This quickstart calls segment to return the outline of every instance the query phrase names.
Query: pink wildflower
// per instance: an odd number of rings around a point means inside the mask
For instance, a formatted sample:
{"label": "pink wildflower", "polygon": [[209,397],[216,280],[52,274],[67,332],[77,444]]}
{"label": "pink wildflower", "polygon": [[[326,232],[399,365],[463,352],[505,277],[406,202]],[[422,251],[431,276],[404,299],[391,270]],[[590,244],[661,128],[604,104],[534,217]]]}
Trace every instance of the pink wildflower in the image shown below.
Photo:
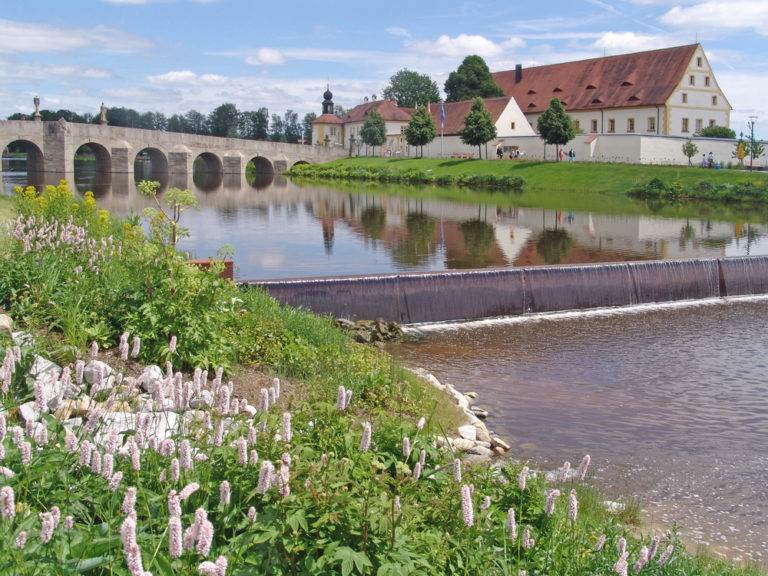
{"label": "pink wildflower", "polygon": [[617,550],[621,556],[626,550],[627,543],[626,538],[622,537],[618,540],[617,545]]}
{"label": "pink wildflower", "polygon": [[275,391],[275,395],[276,399],[279,399],[280,395],[280,379],[275,377],[273,380],[273,387]]}
{"label": "pink wildflower", "polygon": [[99,347],[97,342],[93,341],[90,348],[90,355],[92,358],[96,358],[98,354]]}
{"label": "pink wildflower", "polygon": [[114,493],[120,483],[122,479],[123,474],[120,470],[114,474],[110,480],[109,485],[109,490]]}
{"label": "pink wildflower", "polygon": [[[8,468],[1,466],[0,467],[0,475],[4,476],[7,478],[12,478],[16,475],[13,471]],[[3,452],[4,448],[1,443],[0,446],[0,455],[2,455],[2,450]]]}
{"label": "pink wildflower", "polygon": [[180,469],[179,460],[174,457],[171,461],[171,482],[178,482],[180,474]]}
{"label": "pink wildflower", "polygon": [[134,337],[133,344],[131,352],[131,356],[132,358],[136,358],[139,354],[140,350],[140,339],[138,336]]}
{"label": "pink wildflower", "polygon": [[402,447],[403,455],[406,459],[410,456],[411,450],[410,441],[408,437],[404,437],[402,443]]}
{"label": "pink wildflower", "polygon": [[101,474],[102,478],[110,478],[113,473],[114,462],[114,458],[112,454],[106,453],[102,459]]}
{"label": "pink wildflower", "polygon": [[420,462],[418,462],[414,464],[414,465],[412,473],[414,480],[419,480],[422,471],[422,467]]}
{"label": "pink wildflower", "polygon": [[176,516],[180,517],[182,513],[179,498],[175,490],[170,490],[168,496],[168,508],[170,516]]}
{"label": "pink wildflower", "polygon": [[606,535],[602,534],[598,539],[595,546],[595,551],[600,551],[603,547],[605,543],[606,539]]}
{"label": "pink wildflower", "polygon": [[510,540],[516,540],[517,532],[517,526],[515,516],[515,511],[513,507],[508,510],[508,528],[510,536]]}
{"label": "pink wildflower", "polygon": [[655,535],[652,540],[649,547],[648,558],[649,561],[653,559],[657,552],[660,539],[658,535]]}
{"label": "pink wildflower", "polygon": [[292,440],[291,419],[291,412],[284,412],[282,420],[282,440],[288,443]]}
{"label": "pink wildflower", "polygon": [[424,417],[422,417],[418,420],[417,425],[417,430],[421,431],[424,427],[426,423],[426,421]]}
{"label": "pink wildflower", "polygon": [[9,486],[5,486],[0,489],[0,514],[3,518],[10,519],[15,517],[15,497],[13,488]]}
{"label": "pink wildflower", "polygon": [[251,506],[248,511],[247,515],[248,519],[251,523],[255,523],[257,517],[257,513],[255,507]]}
{"label": "pink wildflower", "polygon": [[225,415],[229,413],[230,409],[230,392],[228,386],[222,386],[219,391],[219,397],[218,408],[220,413]]}
{"label": "pink wildflower", "polygon": [[53,516],[50,512],[43,512],[38,515],[41,521],[41,526],[40,539],[44,544],[49,542],[52,538],[55,524]]}
{"label": "pink wildflower", "polygon": [[364,426],[363,434],[361,439],[360,448],[360,452],[366,452],[370,448],[371,438],[371,424],[366,422]]}
{"label": "pink wildflower", "polygon": [[204,557],[206,557],[210,551],[213,540],[214,530],[212,523],[205,519],[199,529],[199,537],[196,548],[197,552]]}
{"label": "pink wildflower", "polygon": [[424,465],[425,467],[426,455],[426,451],[423,449],[420,451],[419,462],[423,469]]}
{"label": "pink wildflower", "polygon": [[340,411],[344,411],[346,406],[345,407],[346,392],[345,387],[341,384],[338,388],[336,405],[336,409]]}
{"label": "pink wildflower", "polygon": [[127,515],[134,511],[136,501],[137,489],[136,487],[128,487],[123,500],[121,509],[123,513]]}
{"label": "pink wildflower", "polygon": [[328,458],[326,453],[323,453],[321,456],[321,464],[320,462],[321,468],[323,468],[327,467],[327,458]]}
{"label": "pink wildflower", "polygon": [[230,485],[228,481],[225,480],[220,483],[220,502],[225,505],[229,505],[231,497],[231,489]]}
{"label": "pink wildflower", "polygon": [[92,473],[99,475],[101,474],[102,464],[101,454],[98,450],[94,450],[91,457],[90,468]]}
{"label": "pink wildflower", "polygon": [[619,574],[619,576],[627,576],[628,566],[627,560],[628,556],[628,552],[624,551],[621,555],[618,561],[614,565],[613,569],[615,573]]}
{"label": "pink wildflower", "polygon": [[174,559],[181,557],[182,553],[182,524],[180,516],[171,515],[169,519],[169,549],[170,557]]}
{"label": "pink wildflower", "polygon": [[199,483],[193,482],[184,487],[178,494],[180,501],[184,501],[195,492],[200,488]]}
{"label": "pink wildflower", "polygon": [[251,425],[249,425],[247,440],[248,445],[252,446],[256,444],[257,442],[257,432],[255,428]]}
{"label": "pink wildflower", "polygon": [[60,509],[56,506],[55,505],[51,507],[50,512],[52,516],[54,523],[54,528],[58,527],[60,521],[61,515]]}
{"label": "pink wildflower", "polygon": [[253,466],[257,465],[258,461],[259,458],[258,453],[255,449],[250,450],[249,463],[252,467]]}
{"label": "pink wildflower", "polygon": [[170,354],[174,354],[176,350],[177,340],[177,339],[176,335],[173,335],[170,340],[169,345],[169,352]]}
{"label": "pink wildflower", "polygon": [[566,481],[568,477],[568,473],[570,469],[570,463],[569,461],[565,461],[562,468],[560,476],[560,482],[564,482]]}
{"label": "pink wildflower", "polygon": [[527,466],[523,467],[519,475],[518,481],[520,490],[523,491],[526,489],[526,481],[529,469],[529,468],[530,467]]}
{"label": "pink wildflower", "polygon": [[261,388],[259,396],[259,411],[266,413],[269,409],[269,397],[268,392],[266,388]]}
{"label": "pink wildflower", "polygon": [[522,544],[524,549],[532,549],[535,545],[535,540],[530,537],[530,533],[531,529],[530,525],[526,525],[523,533]]}
{"label": "pink wildflower", "polygon": [[26,531],[21,531],[17,537],[15,543],[16,547],[21,550],[25,548],[27,535]]}
{"label": "pink wildflower", "polygon": [[30,442],[24,441],[21,446],[21,462],[25,465],[29,463],[31,459],[31,446]]}
{"label": "pink wildflower", "polygon": [[576,475],[579,480],[584,480],[586,476],[587,472],[591,459],[590,455],[588,454],[583,457],[583,458],[577,470]]}
{"label": "pink wildflower", "polygon": [[455,458],[453,462],[453,476],[456,483],[461,483],[462,479],[462,464],[460,458]]}
{"label": "pink wildflower", "polygon": [[198,567],[198,571],[201,576],[219,576],[219,570],[215,563],[208,561],[203,561]]}
{"label": "pink wildflower", "polygon": [[180,449],[180,465],[182,469],[189,470],[193,470],[193,464],[191,454],[191,448],[190,441],[186,438],[181,442]]}
{"label": "pink wildflower", "polygon": [[569,502],[569,520],[574,521],[577,519],[578,509],[578,502],[576,492],[573,488],[570,493]]}
{"label": "pink wildflower", "polygon": [[247,466],[247,454],[248,444],[246,440],[243,436],[240,436],[237,441],[238,453],[238,463],[242,466]]}
{"label": "pink wildflower", "polygon": [[486,510],[490,507],[491,501],[490,496],[485,496],[482,504],[481,505],[481,511],[485,511]]}
{"label": "pink wildflower", "polygon": [[262,462],[262,464],[259,473],[257,488],[258,493],[265,495],[271,486],[271,476],[275,469],[273,465],[270,461],[266,460]]}
{"label": "pink wildflower", "polygon": [[462,515],[465,526],[470,527],[474,526],[474,520],[473,503],[472,503],[470,487],[466,484],[461,486],[461,493]]}
{"label": "pink wildflower", "polygon": [[670,544],[666,548],[664,552],[662,553],[657,562],[658,565],[664,565],[667,561],[671,555],[674,549],[674,546]]}
{"label": "pink wildflower", "polygon": [[72,530],[74,525],[74,521],[73,516],[69,515],[65,517],[65,520],[64,525],[66,530],[70,531]]}
{"label": "pink wildflower", "polygon": [[34,388],[35,404],[35,410],[41,413],[47,412],[47,405],[42,381],[36,380],[33,387]]}
{"label": "pink wildflower", "polygon": [[560,491],[554,488],[548,495],[546,501],[545,508],[545,512],[548,516],[552,516],[554,512],[555,501],[560,495]]}
{"label": "pink wildflower", "polygon": [[636,573],[641,571],[642,569],[647,563],[649,559],[649,551],[646,546],[642,546],[642,547],[639,553],[638,559],[634,566],[634,570]]}

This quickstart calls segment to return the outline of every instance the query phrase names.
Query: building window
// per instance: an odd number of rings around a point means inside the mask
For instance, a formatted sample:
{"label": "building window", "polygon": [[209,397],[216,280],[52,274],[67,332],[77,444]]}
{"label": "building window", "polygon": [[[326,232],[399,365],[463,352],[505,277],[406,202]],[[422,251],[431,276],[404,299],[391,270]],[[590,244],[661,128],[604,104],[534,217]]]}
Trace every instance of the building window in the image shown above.
{"label": "building window", "polygon": [[694,86],[695,86],[695,75],[689,75],[689,85]]}
{"label": "building window", "polygon": [[515,122],[513,120],[510,124],[510,128],[511,130],[515,130],[516,126]]}
{"label": "building window", "polygon": [[685,133],[689,132],[689,119],[687,118],[683,118],[682,121],[682,132]]}
{"label": "building window", "polygon": [[608,132],[610,133],[614,133],[615,131],[615,119],[609,119],[609,123]]}
{"label": "building window", "polygon": [[686,93],[682,93],[681,96],[681,100],[684,104],[688,102],[688,94]]}
{"label": "building window", "polygon": [[598,122],[596,119],[592,119],[591,122],[590,131],[593,133],[597,133],[598,129]]}
{"label": "building window", "polygon": [[713,106],[717,106],[718,102],[718,99],[716,95],[713,95],[712,98],[712,104]]}
{"label": "building window", "polygon": [[634,118],[630,118],[628,119],[627,120],[627,132],[631,133],[635,132],[635,120]]}
{"label": "building window", "polygon": [[702,67],[702,57],[697,57],[696,63],[697,61],[697,67]]}
{"label": "building window", "polygon": [[336,127],[331,127],[330,131],[330,135],[332,136],[336,136]]}
{"label": "building window", "polygon": [[704,80],[705,86],[709,87],[710,85],[710,77],[708,76],[706,76]]}
{"label": "building window", "polygon": [[655,132],[656,130],[656,118],[654,117],[648,117],[648,131],[651,132]]}
{"label": "building window", "polygon": [[703,120],[701,119],[696,119],[695,122],[695,131],[696,133],[700,133],[702,129],[703,125]]}
{"label": "building window", "polygon": [[400,132],[401,134],[405,134],[405,133],[407,126],[401,126],[400,128]]}
{"label": "building window", "polygon": [[716,125],[716,121],[712,119],[710,119],[709,122],[709,127],[714,127]]}

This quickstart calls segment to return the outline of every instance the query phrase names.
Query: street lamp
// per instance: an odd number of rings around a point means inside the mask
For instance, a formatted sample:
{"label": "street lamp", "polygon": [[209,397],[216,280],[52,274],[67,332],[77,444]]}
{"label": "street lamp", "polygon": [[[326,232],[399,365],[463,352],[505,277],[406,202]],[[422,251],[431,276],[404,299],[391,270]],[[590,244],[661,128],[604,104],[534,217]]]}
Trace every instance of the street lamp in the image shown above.
{"label": "street lamp", "polygon": [[750,128],[750,173],[753,169],[754,153],[754,126],[757,119],[757,115],[750,115],[749,118],[749,122],[748,124]]}

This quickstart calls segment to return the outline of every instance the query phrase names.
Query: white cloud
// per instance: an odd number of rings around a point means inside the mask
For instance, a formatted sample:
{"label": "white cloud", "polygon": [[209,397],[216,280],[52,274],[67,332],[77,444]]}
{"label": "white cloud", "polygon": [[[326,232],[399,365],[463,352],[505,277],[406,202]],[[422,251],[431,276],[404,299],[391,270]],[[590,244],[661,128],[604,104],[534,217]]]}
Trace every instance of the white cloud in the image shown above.
{"label": "white cloud", "polygon": [[463,57],[474,54],[478,55],[484,58],[489,58],[494,57],[502,53],[504,49],[498,44],[482,36],[461,34],[453,38],[446,35],[441,35],[436,41],[421,41],[408,44],[407,48],[413,51],[429,56],[437,56],[449,58]]}
{"label": "white cloud", "polygon": [[41,53],[69,52],[86,50],[102,52],[133,52],[151,47],[152,43],[146,39],[126,34],[117,29],[104,26],[98,26],[91,28],[65,28],[41,24],[33,24],[0,19],[0,53],[16,53],[20,52]]}
{"label": "white cloud", "polygon": [[164,74],[149,76],[148,81],[154,84],[185,85],[220,85],[226,82],[227,78],[223,76],[212,74],[200,74],[187,70],[182,71],[172,71]]}
{"label": "white cloud", "polygon": [[250,56],[246,58],[246,63],[253,66],[279,66],[285,63],[286,57],[280,50],[271,48],[262,48],[257,51],[256,55]]}
{"label": "white cloud", "polygon": [[397,36],[403,37],[410,38],[410,34],[405,28],[396,26],[393,26],[386,28],[386,32],[392,35]]}
{"label": "white cloud", "polygon": [[634,34],[634,32],[606,32],[597,40],[593,43],[592,47],[601,51],[607,55],[611,55],[635,52],[649,50],[663,47],[667,45],[665,39],[655,36]]}
{"label": "white cloud", "polygon": [[764,0],[743,0],[739,1],[727,0],[710,0],[687,7],[675,6],[660,18],[661,22],[669,26],[694,30],[704,30],[721,31],[725,29],[732,31],[745,30],[752,30],[762,35],[768,35],[768,3]]}

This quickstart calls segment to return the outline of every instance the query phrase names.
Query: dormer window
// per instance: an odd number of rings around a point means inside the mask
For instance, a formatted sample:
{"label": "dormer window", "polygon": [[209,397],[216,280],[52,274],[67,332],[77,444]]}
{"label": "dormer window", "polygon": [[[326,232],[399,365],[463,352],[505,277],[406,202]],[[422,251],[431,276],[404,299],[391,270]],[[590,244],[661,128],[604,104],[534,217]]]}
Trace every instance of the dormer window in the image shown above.
{"label": "dormer window", "polygon": [[588,84],[590,85],[587,85],[586,89],[591,90],[597,89],[596,88],[596,86],[592,84]]}
{"label": "dormer window", "polygon": [[640,98],[635,95],[631,95],[628,100],[631,101],[638,101],[639,99]]}
{"label": "dormer window", "polygon": [[596,98],[592,100],[592,104],[602,104],[602,100],[598,99],[600,98]]}
{"label": "dormer window", "polygon": [[528,105],[528,108],[535,108],[537,104],[533,103],[533,102]]}
{"label": "dormer window", "polygon": [[631,81],[626,80],[622,82],[621,86],[624,87],[632,86],[633,85]]}
{"label": "dormer window", "polygon": [[536,94],[536,92],[532,89],[528,91],[527,94],[530,95]]}

